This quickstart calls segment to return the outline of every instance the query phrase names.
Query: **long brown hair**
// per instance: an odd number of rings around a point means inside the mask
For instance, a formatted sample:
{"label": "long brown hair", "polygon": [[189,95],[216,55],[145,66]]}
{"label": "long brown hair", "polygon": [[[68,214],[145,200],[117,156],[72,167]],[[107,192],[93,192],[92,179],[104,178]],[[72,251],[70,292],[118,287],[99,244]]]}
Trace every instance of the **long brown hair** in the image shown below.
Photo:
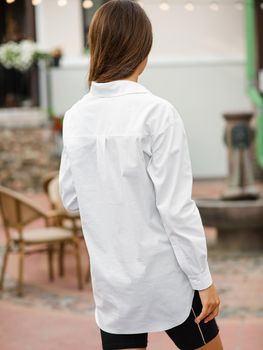
{"label": "long brown hair", "polygon": [[132,74],[138,66],[148,55],[151,49],[153,39],[151,23],[145,12],[137,2],[132,0],[110,0],[100,7],[95,13],[91,22],[88,35],[88,41],[90,49],[90,61],[88,82],[90,87],[91,81],[102,82],[108,82],[113,80],[124,79]]}

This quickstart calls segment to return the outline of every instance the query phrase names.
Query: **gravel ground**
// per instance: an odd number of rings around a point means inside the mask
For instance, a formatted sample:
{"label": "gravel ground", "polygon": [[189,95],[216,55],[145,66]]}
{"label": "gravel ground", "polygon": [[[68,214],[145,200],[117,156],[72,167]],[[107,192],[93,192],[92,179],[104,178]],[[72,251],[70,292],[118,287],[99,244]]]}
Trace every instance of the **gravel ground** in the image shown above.
{"label": "gravel ground", "polygon": [[[250,317],[263,318],[263,253],[257,252],[248,252],[244,253],[234,252],[224,252],[213,249],[209,249],[209,262],[211,271],[221,299],[221,307],[220,318],[245,318]],[[91,293],[70,291],[65,289],[56,289],[52,284],[52,289],[47,286],[39,286],[25,283],[24,288],[24,298],[16,297],[16,280],[7,274],[5,280],[4,289],[0,295],[0,299],[10,301],[13,303],[33,307],[43,307],[53,309],[63,310],[79,314],[90,314],[94,309],[94,302]],[[0,247],[0,257],[4,248]]]}

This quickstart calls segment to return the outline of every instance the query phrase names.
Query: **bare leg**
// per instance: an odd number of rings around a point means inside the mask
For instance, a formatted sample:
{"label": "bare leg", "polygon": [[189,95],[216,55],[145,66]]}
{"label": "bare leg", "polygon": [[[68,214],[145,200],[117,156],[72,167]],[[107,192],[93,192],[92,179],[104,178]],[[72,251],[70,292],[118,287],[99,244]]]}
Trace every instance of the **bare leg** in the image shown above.
{"label": "bare leg", "polygon": [[197,349],[200,350],[223,350],[223,347],[219,333],[217,336],[208,343],[205,345]]}

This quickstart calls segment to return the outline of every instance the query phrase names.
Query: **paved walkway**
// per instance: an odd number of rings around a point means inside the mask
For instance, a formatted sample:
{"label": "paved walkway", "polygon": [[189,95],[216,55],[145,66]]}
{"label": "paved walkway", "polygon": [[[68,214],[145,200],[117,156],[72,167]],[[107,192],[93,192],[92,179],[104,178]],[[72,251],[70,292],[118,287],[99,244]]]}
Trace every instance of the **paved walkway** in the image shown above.
{"label": "paved walkway", "polygon": [[[1,318],[0,338],[1,350],[65,350],[69,349],[82,350],[97,350],[101,349],[99,332],[92,316],[86,316],[78,315],[67,312],[22,306],[18,306],[8,302],[0,302]],[[220,319],[218,322],[224,344],[226,350],[263,350],[262,325],[262,320],[258,319],[238,319],[224,320]],[[172,342],[164,332],[149,333],[149,350],[175,350]]]}
{"label": "paved walkway", "polygon": [[[28,255],[25,260],[25,294],[23,298],[16,297],[16,283],[18,262],[15,253],[10,257],[3,291],[0,295],[0,350],[7,350],[97,350],[101,349],[99,332],[94,319],[94,304],[91,285],[86,283],[83,291],[78,291],[77,287],[76,270],[74,258],[68,251],[65,261],[65,277],[59,277],[57,271],[57,259],[55,259],[55,279],[52,283],[48,279],[47,256],[43,254]],[[224,345],[226,350],[263,350],[263,254],[250,252],[244,253],[229,253],[210,248],[209,253],[210,267],[221,298],[221,312],[218,320]],[[170,350],[175,349],[172,342],[164,332],[149,334],[149,350]],[[199,196],[216,195],[222,188],[223,184],[219,182],[201,182],[194,185],[194,195]],[[83,240],[82,245],[82,264],[85,272],[88,263],[86,248]],[[208,240],[213,247],[216,237],[215,231],[206,229]],[[31,196],[43,206],[47,206],[46,198],[41,194]],[[1,255],[4,239],[3,231],[0,226],[0,266],[1,264]],[[40,222],[34,225],[39,226]]]}

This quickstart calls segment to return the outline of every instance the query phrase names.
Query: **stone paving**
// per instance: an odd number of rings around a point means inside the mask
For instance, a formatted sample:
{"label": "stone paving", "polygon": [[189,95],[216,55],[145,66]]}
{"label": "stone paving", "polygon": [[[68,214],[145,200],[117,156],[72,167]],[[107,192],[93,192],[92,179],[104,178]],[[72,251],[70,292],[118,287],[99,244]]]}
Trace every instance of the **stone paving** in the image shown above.
{"label": "stone paving", "polygon": [[[92,294],[92,287],[89,283],[85,283],[84,290],[80,291],[77,288],[76,270],[74,258],[68,250],[65,259],[65,277],[58,277],[56,255],[54,260],[55,264],[55,279],[52,283],[48,280],[47,259],[46,254],[35,254],[25,257],[25,279],[24,298],[16,297],[16,282],[18,261],[16,255],[12,254],[8,262],[6,278],[3,291],[0,295],[0,350],[28,350],[32,349],[41,350],[72,350],[97,350],[101,349],[99,334],[94,317],[94,302]],[[224,344],[226,350],[263,350],[263,252],[235,252],[219,251],[216,247],[216,235],[214,230],[206,228],[206,232],[209,244],[209,261],[212,274],[221,298],[221,309],[220,314],[217,318]],[[162,332],[149,334],[149,350],[171,350],[175,348],[168,337]],[[199,196],[210,194],[215,195],[223,186],[222,182],[206,182],[195,183],[193,194]],[[83,270],[85,274],[88,262],[86,249],[84,241],[81,242],[81,253]],[[47,201],[43,194],[31,195],[31,196],[43,206],[47,206]],[[4,240],[3,231],[0,226],[0,266]]]}
{"label": "stone paving", "polygon": [[[214,250],[210,251],[209,256],[210,268],[219,292],[222,301],[220,318],[246,317],[263,318],[263,305],[261,297],[263,297],[263,255],[259,253],[243,253],[229,254]],[[89,315],[94,312],[94,306],[91,289],[91,286],[87,286],[89,297],[81,292],[75,292],[64,290],[60,285],[56,290],[57,279],[54,283],[46,282],[53,285],[49,288],[42,284],[46,281],[34,281],[27,269],[29,261],[38,260],[41,258],[36,256],[27,258],[25,274],[26,278],[25,285],[25,296],[22,298],[16,296],[16,264],[9,268],[9,273],[5,280],[5,287],[1,295],[0,299],[11,302],[18,305],[26,305],[32,307],[44,307],[48,309],[65,310],[76,314]],[[40,263],[44,265],[41,270],[47,279],[47,267],[42,256]],[[82,256],[85,254],[85,247],[83,241]],[[9,261],[15,261],[16,257],[12,256]],[[69,270],[74,274],[74,266]],[[61,277],[56,278],[61,279]]]}

